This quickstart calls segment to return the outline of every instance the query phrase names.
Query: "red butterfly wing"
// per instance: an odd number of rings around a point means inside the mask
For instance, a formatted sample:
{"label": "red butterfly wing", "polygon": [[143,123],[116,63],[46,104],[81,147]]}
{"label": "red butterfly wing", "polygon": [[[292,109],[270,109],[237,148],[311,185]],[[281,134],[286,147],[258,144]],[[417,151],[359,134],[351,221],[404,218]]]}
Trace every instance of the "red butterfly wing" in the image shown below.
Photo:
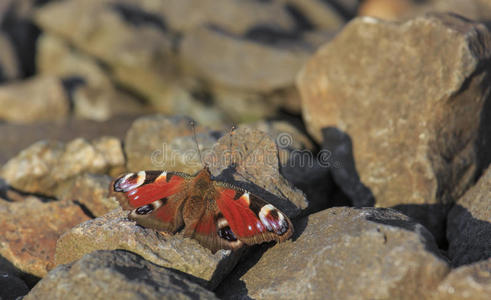
{"label": "red butterfly wing", "polygon": [[127,210],[133,210],[129,213],[128,217],[142,226],[175,233],[183,224],[181,209],[187,194],[186,184],[189,180],[190,176],[186,174],[180,173],[156,171],[141,171],[137,173],[132,173],[121,176],[114,181],[112,185],[112,190],[117,193],[117,198],[123,208]]}
{"label": "red butterfly wing", "polygon": [[249,245],[275,240],[281,242],[289,238],[293,233],[293,225],[286,215],[270,204],[258,197],[246,191],[228,185],[220,182],[216,182],[215,187],[218,194],[216,201],[218,208],[225,218],[232,233],[239,240]]}

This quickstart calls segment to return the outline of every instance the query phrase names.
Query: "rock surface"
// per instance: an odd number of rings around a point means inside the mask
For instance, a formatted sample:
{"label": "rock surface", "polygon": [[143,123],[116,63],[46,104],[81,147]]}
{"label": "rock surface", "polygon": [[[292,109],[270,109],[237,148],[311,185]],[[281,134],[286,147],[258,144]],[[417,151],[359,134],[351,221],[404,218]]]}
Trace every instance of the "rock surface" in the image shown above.
{"label": "rock surface", "polygon": [[214,254],[208,249],[202,247],[196,240],[176,235],[161,234],[154,230],[137,226],[135,222],[127,219],[128,212],[117,209],[99,218],[80,224],[62,236],[57,242],[55,260],[56,265],[70,263],[95,250],[106,250],[123,249],[137,254],[157,265],[175,269],[193,276],[194,280],[200,284],[212,289],[218,285],[221,281],[233,268],[240,257],[241,253],[221,250]]}
{"label": "rock surface", "polygon": [[59,200],[76,202],[89,210],[92,215],[98,217],[103,215],[119,207],[119,204],[114,197],[109,196],[109,187],[112,180],[110,176],[98,174],[84,174],[78,176],[61,191],[56,195]]}
{"label": "rock surface", "polygon": [[484,260],[491,258],[491,168],[488,168],[476,184],[461,197],[450,211],[447,220],[447,238],[449,242],[448,254],[454,266],[458,266]]}
{"label": "rock surface", "polygon": [[72,203],[52,202],[44,203],[37,198],[30,196],[23,201],[12,203],[0,199],[0,255],[4,257],[12,263],[17,268],[26,273],[39,277],[43,277],[54,265],[55,248],[56,242],[60,235],[74,226],[89,219],[84,213],[80,207]]}
{"label": "rock surface", "polygon": [[38,121],[50,121],[63,119],[68,115],[69,107],[69,102],[62,85],[62,82],[56,78],[47,76],[40,76],[32,79],[20,82],[6,84],[0,87],[0,119],[15,123],[26,123]]}
{"label": "rock surface", "polygon": [[84,257],[73,264],[59,266],[42,279],[24,299],[106,299],[217,299],[213,293],[192,282],[172,271],[155,265],[130,252],[120,251],[97,251]]}
{"label": "rock surface", "polygon": [[222,284],[216,292],[221,299],[244,299],[248,297],[260,299],[297,299],[298,295],[311,299],[420,299],[435,289],[449,270],[447,263],[435,254],[437,250],[433,237],[424,227],[410,220],[405,216],[393,210],[370,208],[359,209],[340,207],[329,209],[312,215],[296,223],[296,234],[293,241],[276,245],[263,254],[259,253],[248,262],[239,266]]}
{"label": "rock surface", "polygon": [[[16,79],[20,76],[20,68],[18,59],[15,54],[15,51],[11,42],[8,36],[2,32],[0,32],[0,82]],[[1,17],[0,20],[1,23]]]}
{"label": "rock surface", "polygon": [[307,208],[308,202],[304,194],[298,189],[292,186],[280,173],[280,168],[279,155],[277,146],[267,133],[245,127],[240,127],[219,139],[210,152],[204,154],[204,162],[207,163],[213,176],[218,180],[230,183],[249,191],[271,203],[282,211],[291,218],[299,215],[300,210]]}
{"label": "rock surface", "polygon": [[[320,142],[322,127],[333,126],[350,135],[353,141],[354,158],[362,181],[374,194],[378,206],[393,206],[399,204],[417,205],[454,202],[469,186],[485,163],[477,159],[486,148],[484,141],[489,141],[489,105],[485,105],[490,90],[488,82],[491,35],[484,25],[449,15],[432,15],[417,18],[404,23],[391,23],[368,18],[359,18],[349,23],[337,37],[318,51],[299,74],[298,85],[302,96],[303,116],[310,133]],[[433,221],[441,222],[445,217],[445,210],[438,216],[426,216],[420,221],[431,229]],[[441,240],[444,232],[431,231]]]}
{"label": "rock surface", "polygon": [[244,40],[214,29],[206,28],[200,28],[186,35],[182,41],[181,50],[182,59],[200,75],[215,84],[232,88],[265,92],[287,87],[293,85],[295,76],[307,59],[310,53],[306,51],[275,47]]}
{"label": "rock surface", "polygon": [[431,299],[454,300],[461,300],[465,299],[482,300],[488,299],[491,292],[491,259],[478,262],[473,264],[462,266],[452,270],[440,284]]}
{"label": "rock surface", "polygon": [[56,141],[40,141],[32,145],[7,162],[0,170],[0,176],[5,179],[8,184],[22,191],[30,193],[37,193],[43,195],[51,196],[55,195],[57,186],[65,181],[70,179],[83,172],[102,173],[109,171],[111,168],[120,166],[124,164],[124,157],[120,142],[114,138],[101,138],[90,143],[83,139],[76,139],[66,144]]}
{"label": "rock surface", "polygon": [[[182,144],[177,143],[173,145],[170,144],[177,138],[181,139],[187,136],[192,138],[193,132],[190,122],[193,120],[186,117],[168,117],[161,115],[153,115],[140,118],[135,121],[127,132],[124,143],[127,160],[127,169],[131,172],[136,172],[142,170],[151,170],[160,169],[172,171],[179,171],[191,174],[195,173],[202,168],[197,155],[196,145],[187,143],[188,149],[184,148]],[[205,128],[197,124],[196,131],[198,133],[204,132]],[[185,159],[191,155],[191,158]]]}

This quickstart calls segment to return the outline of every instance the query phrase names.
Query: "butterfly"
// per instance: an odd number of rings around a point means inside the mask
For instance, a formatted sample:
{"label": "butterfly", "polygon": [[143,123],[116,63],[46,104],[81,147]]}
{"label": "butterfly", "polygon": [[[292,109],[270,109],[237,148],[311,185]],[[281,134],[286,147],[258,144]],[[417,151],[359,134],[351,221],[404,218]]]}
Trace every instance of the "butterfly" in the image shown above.
{"label": "butterfly", "polygon": [[250,245],[273,241],[281,242],[287,240],[293,233],[293,225],[287,216],[271,204],[257,196],[243,189],[227,183],[214,180],[207,165],[194,175],[177,172],[153,171],[143,171],[123,175],[114,180],[111,187],[123,209],[130,211],[127,217],[141,226],[167,232],[174,234],[182,228],[184,236],[194,238],[202,245],[210,249],[214,253],[220,249],[238,249],[245,244]]}

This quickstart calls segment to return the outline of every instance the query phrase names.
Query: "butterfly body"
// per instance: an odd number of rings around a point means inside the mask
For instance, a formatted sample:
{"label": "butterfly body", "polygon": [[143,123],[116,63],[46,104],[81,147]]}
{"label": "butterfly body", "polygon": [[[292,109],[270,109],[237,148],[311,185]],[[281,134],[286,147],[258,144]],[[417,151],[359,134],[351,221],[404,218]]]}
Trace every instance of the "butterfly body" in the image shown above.
{"label": "butterfly body", "polygon": [[142,171],[121,176],[112,183],[111,187],[123,209],[131,210],[127,216],[142,226],[167,232],[174,233],[183,228],[184,236],[194,238],[214,253],[219,249],[237,249],[244,244],[251,245],[275,240],[281,242],[289,238],[293,232],[293,226],[287,216],[267,202],[247,191],[224,182],[213,180],[209,169],[206,167],[193,176],[184,173],[156,171]]}

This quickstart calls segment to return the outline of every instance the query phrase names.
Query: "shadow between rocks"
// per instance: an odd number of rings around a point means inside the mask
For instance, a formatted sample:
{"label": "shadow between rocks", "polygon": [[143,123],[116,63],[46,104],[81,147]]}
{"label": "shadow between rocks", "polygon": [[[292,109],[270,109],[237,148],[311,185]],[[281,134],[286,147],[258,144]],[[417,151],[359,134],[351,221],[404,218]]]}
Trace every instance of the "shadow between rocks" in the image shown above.
{"label": "shadow between rocks", "polygon": [[448,216],[448,220],[447,237],[449,241],[448,255],[450,258],[452,263],[452,267],[458,267],[464,265],[473,263],[491,258],[491,222],[477,219],[468,211],[468,209],[458,204],[456,204],[451,210]]}

